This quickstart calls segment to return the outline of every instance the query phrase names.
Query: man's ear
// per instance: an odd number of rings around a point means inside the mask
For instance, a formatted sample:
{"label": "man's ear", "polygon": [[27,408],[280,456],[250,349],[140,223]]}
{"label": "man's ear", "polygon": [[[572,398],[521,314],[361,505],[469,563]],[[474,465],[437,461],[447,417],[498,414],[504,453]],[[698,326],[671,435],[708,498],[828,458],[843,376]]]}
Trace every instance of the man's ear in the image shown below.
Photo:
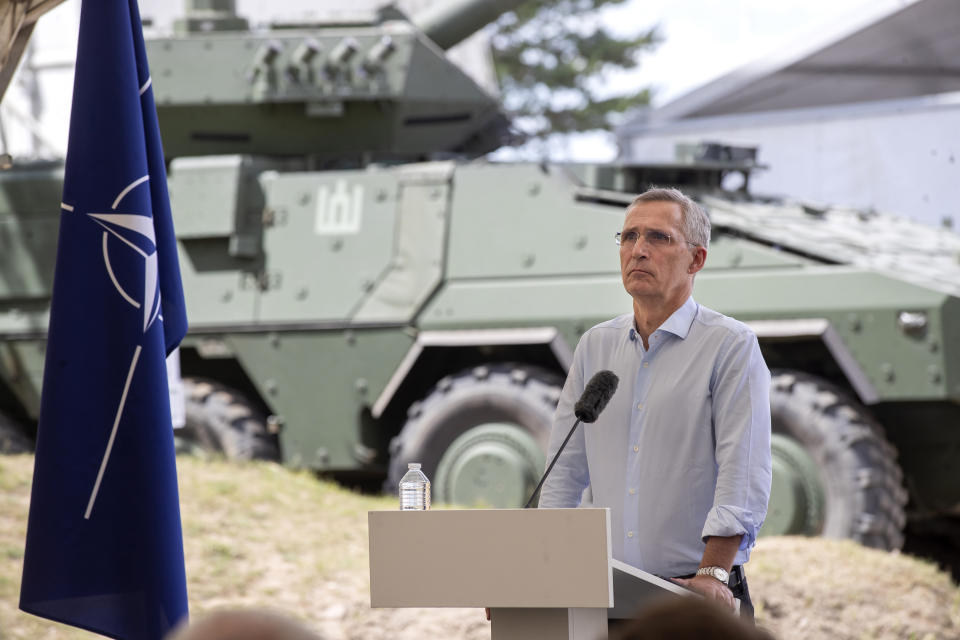
{"label": "man's ear", "polygon": [[688,269],[688,274],[693,275],[700,271],[704,266],[707,254],[707,250],[704,247],[698,246],[694,248],[693,259]]}

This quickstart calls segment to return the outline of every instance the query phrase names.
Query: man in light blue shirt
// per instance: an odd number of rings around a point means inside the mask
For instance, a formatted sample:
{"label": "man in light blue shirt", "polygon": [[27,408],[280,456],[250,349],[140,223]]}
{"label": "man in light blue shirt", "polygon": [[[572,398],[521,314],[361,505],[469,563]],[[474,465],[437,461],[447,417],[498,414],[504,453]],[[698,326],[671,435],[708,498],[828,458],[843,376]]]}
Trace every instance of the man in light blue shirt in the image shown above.
{"label": "man in light blue shirt", "polygon": [[705,263],[711,223],[699,206],[676,189],[653,189],[638,196],[628,209],[618,240],[623,284],[633,300],[633,311],[591,328],[580,340],[557,409],[547,457],[551,460],[574,421],[573,407],[592,375],[607,368],[620,378],[618,389],[597,422],[579,427],[558,460],[541,493],[540,508],[578,507],[584,490],[590,485],[593,506],[611,508],[613,557],[652,573],[669,578],[734,608],[734,596],[741,601],[741,613],[753,617],[743,569],[766,513],[771,481],[769,374],[753,332],[744,324],[697,304],[692,297],[693,278]]}

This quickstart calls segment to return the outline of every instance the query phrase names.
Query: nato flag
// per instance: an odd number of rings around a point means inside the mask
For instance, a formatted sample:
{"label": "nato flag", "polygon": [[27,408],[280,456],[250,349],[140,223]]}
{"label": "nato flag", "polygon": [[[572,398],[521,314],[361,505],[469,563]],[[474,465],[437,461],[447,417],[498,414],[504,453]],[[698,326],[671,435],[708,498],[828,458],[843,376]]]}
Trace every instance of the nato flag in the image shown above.
{"label": "nato flag", "polygon": [[24,611],[116,638],[159,639],[187,615],[187,598],[174,450],[165,361],[186,332],[186,316],[166,184],[165,169],[139,14],[135,0],[83,0],[63,198],[20,603]]}

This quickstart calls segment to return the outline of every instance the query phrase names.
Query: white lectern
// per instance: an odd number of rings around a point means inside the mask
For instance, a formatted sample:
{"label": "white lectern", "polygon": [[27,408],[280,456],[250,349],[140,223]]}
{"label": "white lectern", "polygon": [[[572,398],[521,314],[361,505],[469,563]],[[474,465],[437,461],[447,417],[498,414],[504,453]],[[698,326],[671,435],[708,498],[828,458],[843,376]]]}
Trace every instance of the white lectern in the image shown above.
{"label": "white lectern", "polygon": [[576,509],[380,511],[368,513],[370,556],[371,607],[490,607],[493,640],[584,639],[606,638],[608,612],[615,617],[629,617],[642,602],[669,594],[690,594],[686,589],[612,559],[608,509],[582,508]]}

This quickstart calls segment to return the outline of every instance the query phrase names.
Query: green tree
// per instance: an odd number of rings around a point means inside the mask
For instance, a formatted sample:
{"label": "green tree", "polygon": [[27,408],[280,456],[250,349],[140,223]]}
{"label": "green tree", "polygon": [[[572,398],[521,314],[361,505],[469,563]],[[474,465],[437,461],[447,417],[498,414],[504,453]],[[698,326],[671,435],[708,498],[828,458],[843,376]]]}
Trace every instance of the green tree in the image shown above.
{"label": "green tree", "polygon": [[504,104],[521,135],[520,143],[534,139],[544,145],[548,136],[601,129],[609,131],[626,110],[649,103],[651,92],[649,88],[612,94],[606,81],[613,73],[637,68],[642,53],[656,46],[661,41],[655,28],[627,37],[618,37],[601,23],[601,14],[604,9],[621,4],[628,0],[528,0],[516,10],[505,14],[496,22],[492,39],[495,67],[503,94]]}

